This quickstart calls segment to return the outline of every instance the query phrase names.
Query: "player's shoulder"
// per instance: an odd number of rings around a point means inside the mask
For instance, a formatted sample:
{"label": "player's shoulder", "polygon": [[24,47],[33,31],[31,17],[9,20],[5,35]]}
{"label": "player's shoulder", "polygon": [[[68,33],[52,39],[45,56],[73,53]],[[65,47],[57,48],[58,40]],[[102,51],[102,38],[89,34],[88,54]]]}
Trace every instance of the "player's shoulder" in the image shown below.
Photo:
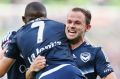
{"label": "player's shoulder", "polygon": [[24,24],[24,25],[20,27],[17,31],[17,34],[21,32],[25,31],[31,28],[31,26],[32,22],[30,23]]}
{"label": "player's shoulder", "polygon": [[88,49],[93,51],[96,52],[100,51],[102,48],[100,45],[96,45],[92,43],[88,42],[86,42],[84,46]]}
{"label": "player's shoulder", "polygon": [[87,48],[99,49],[102,47],[99,45],[97,45],[93,43],[86,41],[85,44],[85,46],[89,47]]}
{"label": "player's shoulder", "polygon": [[62,25],[65,26],[65,24],[61,22],[50,19],[46,20],[46,21],[51,23],[52,24]]}

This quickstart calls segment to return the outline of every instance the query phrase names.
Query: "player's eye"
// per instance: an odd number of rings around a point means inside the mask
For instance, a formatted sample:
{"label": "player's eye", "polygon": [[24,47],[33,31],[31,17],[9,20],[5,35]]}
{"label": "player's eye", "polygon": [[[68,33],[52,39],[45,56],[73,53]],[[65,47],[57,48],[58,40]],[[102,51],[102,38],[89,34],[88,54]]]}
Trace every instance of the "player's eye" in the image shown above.
{"label": "player's eye", "polygon": [[76,21],[75,24],[80,25],[82,23],[80,21]]}
{"label": "player's eye", "polygon": [[67,20],[67,23],[70,24],[73,22],[71,20]]}

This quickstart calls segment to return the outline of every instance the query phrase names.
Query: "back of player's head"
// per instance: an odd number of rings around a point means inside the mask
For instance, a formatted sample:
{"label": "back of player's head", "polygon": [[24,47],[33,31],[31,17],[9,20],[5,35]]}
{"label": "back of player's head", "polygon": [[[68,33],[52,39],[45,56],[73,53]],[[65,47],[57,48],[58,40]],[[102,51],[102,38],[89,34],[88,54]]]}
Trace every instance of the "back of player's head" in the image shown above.
{"label": "back of player's head", "polygon": [[25,13],[23,19],[23,20],[25,23],[31,20],[38,18],[46,18],[47,16],[46,8],[45,7],[42,3],[38,2],[32,2],[28,4],[25,9]]}
{"label": "back of player's head", "polygon": [[90,24],[91,20],[91,14],[89,10],[86,10],[82,8],[76,7],[71,10],[73,11],[79,11],[83,13],[85,15],[86,19],[86,24]]}

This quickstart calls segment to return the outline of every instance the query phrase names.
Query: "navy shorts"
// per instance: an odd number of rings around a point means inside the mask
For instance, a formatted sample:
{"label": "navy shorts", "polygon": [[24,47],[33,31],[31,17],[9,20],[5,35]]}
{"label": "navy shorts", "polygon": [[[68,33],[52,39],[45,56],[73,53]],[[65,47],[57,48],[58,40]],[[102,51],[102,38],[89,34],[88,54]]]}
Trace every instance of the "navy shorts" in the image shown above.
{"label": "navy shorts", "polygon": [[81,71],[76,67],[72,65],[68,64],[62,64],[60,65],[50,65],[45,68],[44,69],[39,71],[36,75],[36,79],[87,79],[83,76],[85,75],[82,75]]}

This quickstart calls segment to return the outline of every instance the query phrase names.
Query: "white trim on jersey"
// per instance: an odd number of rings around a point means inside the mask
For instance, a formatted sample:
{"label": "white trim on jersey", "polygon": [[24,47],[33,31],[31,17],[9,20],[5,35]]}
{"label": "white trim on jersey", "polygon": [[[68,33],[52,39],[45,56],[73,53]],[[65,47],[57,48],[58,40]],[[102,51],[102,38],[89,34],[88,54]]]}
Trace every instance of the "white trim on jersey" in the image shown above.
{"label": "white trim on jersey", "polygon": [[39,78],[37,79],[41,79],[41,78],[54,72],[59,70],[64,67],[69,65],[71,64],[64,64],[60,65],[56,67],[45,72],[41,74]]}

